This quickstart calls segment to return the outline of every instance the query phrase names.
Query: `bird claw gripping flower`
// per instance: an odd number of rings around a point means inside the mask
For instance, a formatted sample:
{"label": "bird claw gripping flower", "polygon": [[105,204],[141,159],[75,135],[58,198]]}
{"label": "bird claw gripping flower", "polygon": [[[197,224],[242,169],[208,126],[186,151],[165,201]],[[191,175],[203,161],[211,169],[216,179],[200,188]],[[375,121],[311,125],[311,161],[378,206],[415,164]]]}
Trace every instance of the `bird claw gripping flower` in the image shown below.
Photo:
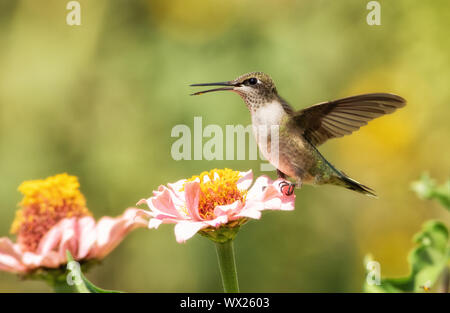
{"label": "bird claw gripping flower", "polygon": [[234,239],[240,227],[250,219],[259,219],[263,210],[294,210],[295,195],[287,195],[281,192],[278,186],[281,180],[273,181],[266,176],[258,177],[252,187],[253,177],[252,171],[242,172],[229,169],[215,169],[205,173],[159,187],[152,197],[140,200],[137,205],[146,203],[150,210],[141,210],[138,215],[149,218],[148,228],[158,228],[161,223],[174,223],[176,239],[180,244],[198,233],[216,242],[224,242]]}
{"label": "bird claw gripping flower", "polygon": [[35,277],[41,275],[39,273],[60,273],[59,268],[67,263],[66,250],[69,250],[76,260],[83,263],[88,261],[92,263],[103,258],[114,249],[131,230],[147,225],[137,218],[137,209],[133,208],[128,209],[121,216],[114,218],[105,216],[96,222],[86,206],[86,200],[79,190],[78,177],[60,174],[41,180],[24,181],[18,189],[24,195],[11,228],[11,232],[17,235],[17,243],[13,243],[9,238],[5,237],[0,238],[0,270],[18,273],[30,277]]}

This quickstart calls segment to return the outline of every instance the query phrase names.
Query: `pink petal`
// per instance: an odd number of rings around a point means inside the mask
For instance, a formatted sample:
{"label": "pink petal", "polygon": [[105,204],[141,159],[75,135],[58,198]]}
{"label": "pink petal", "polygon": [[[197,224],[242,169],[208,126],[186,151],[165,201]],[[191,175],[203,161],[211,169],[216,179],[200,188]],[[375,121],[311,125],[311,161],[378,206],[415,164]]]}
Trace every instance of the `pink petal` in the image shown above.
{"label": "pink petal", "polygon": [[96,238],[96,242],[88,254],[88,258],[95,258],[100,259],[104,256],[101,256],[101,250],[107,246],[112,240],[112,236],[111,234],[112,228],[116,225],[116,221],[113,217],[105,216],[100,219],[97,223],[95,228]]}
{"label": "pink petal", "polygon": [[172,189],[170,188],[165,189],[168,191],[174,204],[175,208],[177,208],[177,211],[178,213],[178,209],[184,207],[185,201],[184,202],[185,196],[185,191],[180,192],[176,192]]}
{"label": "pink petal", "polygon": [[42,238],[40,242],[36,251],[37,254],[41,255],[45,255],[49,253],[49,251],[56,250],[60,242],[62,236],[62,232],[61,223],[58,223],[52,227]]}
{"label": "pink petal", "polygon": [[256,200],[260,200],[264,198],[264,192],[266,189],[272,182],[267,176],[263,175],[263,176],[258,177],[255,181],[253,185],[250,189],[247,194],[247,199]]}
{"label": "pink petal", "polygon": [[289,201],[283,201],[280,210],[287,211],[293,211],[295,208],[295,200]]}
{"label": "pink petal", "polygon": [[208,225],[203,222],[202,222],[181,221],[175,225],[175,233],[176,239],[178,243],[183,243],[187,240],[194,236],[197,232],[203,228],[207,227]]}
{"label": "pink petal", "polygon": [[5,271],[16,273],[22,273],[27,271],[26,267],[21,263],[22,254],[18,246],[13,243],[10,239],[6,237],[2,237],[0,240],[0,270]]}
{"label": "pink petal", "polygon": [[227,205],[224,205],[216,206],[214,210],[214,215],[216,216],[220,216],[224,215],[231,216],[238,213],[242,209],[243,205],[241,201],[239,200],[237,200],[232,203]]}
{"label": "pink petal", "polygon": [[240,213],[235,216],[238,217],[246,217],[254,219],[260,219],[261,217],[261,211],[253,209],[245,209],[240,212]]}
{"label": "pink petal", "polygon": [[152,220],[151,218],[148,224],[148,228],[153,228],[157,229],[163,222],[164,221],[156,218],[152,218]]}
{"label": "pink petal", "polygon": [[186,192],[182,191],[182,190],[186,182],[185,178],[174,183],[171,183],[167,184],[167,188],[172,192],[174,196],[182,201],[184,200],[184,193]]}
{"label": "pink petal", "polygon": [[40,267],[56,268],[65,263],[66,261],[66,256],[62,257],[59,252],[51,251],[46,255],[42,255],[31,252],[24,252],[22,259],[23,264],[27,265],[27,269],[32,269]]}
{"label": "pink petal", "polygon": [[179,190],[182,190],[184,185],[185,184],[187,180],[186,179],[182,179],[174,183],[169,183],[167,184],[169,188],[170,189],[174,191],[175,193],[179,193],[179,195],[182,195],[182,192]]}
{"label": "pink petal", "polygon": [[168,189],[164,187],[164,189],[157,195],[148,199],[147,202],[149,207],[153,212],[165,214],[176,218],[180,218],[180,215],[175,205],[174,206],[173,196]]}
{"label": "pink petal", "polygon": [[237,217],[246,217],[254,219],[260,219],[261,215],[261,210],[264,210],[264,205],[262,202],[250,200],[246,202],[245,206],[239,213],[234,216]]}
{"label": "pink petal", "polygon": [[[35,253],[27,253],[27,262],[35,266],[37,262],[45,262],[45,266],[52,267],[47,264],[53,264],[62,263],[66,263],[66,250],[69,250],[75,258],[77,257],[78,245],[78,218],[65,218],[52,227],[44,236],[41,240]],[[53,260],[49,260],[49,258],[54,258],[56,252],[59,253],[58,261]],[[42,263],[40,266],[44,266]]]}
{"label": "pink petal", "polygon": [[[152,211],[140,209],[137,209],[136,214],[136,219],[142,218],[140,219],[146,220],[155,216],[155,215]],[[145,201],[147,201],[146,199]]]}
{"label": "pink petal", "polygon": [[253,181],[253,175],[252,170],[250,170],[246,172],[240,172],[241,177],[237,182],[237,187],[240,191],[244,191],[249,189]]}
{"label": "pink petal", "polygon": [[198,212],[198,207],[201,189],[200,188],[200,184],[197,182],[189,182],[185,184],[185,195],[186,207],[189,213],[189,217],[194,221],[198,221],[202,220]]}
{"label": "pink petal", "polygon": [[167,223],[176,223],[180,220],[181,220],[185,219],[181,217],[175,219],[172,215],[168,215],[157,213],[151,212],[153,211],[141,210],[139,209],[136,213],[135,221],[139,221],[145,224],[147,224],[148,228],[156,228],[162,223],[166,224]]}
{"label": "pink petal", "polygon": [[184,206],[185,192],[186,191],[182,190],[186,181],[187,180],[183,179],[181,180],[180,180],[175,183],[170,183],[166,186],[168,187],[162,185],[158,187],[158,191],[154,191],[154,197],[156,197],[166,190],[168,191],[175,206],[175,207],[179,208]]}
{"label": "pink petal", "polygon": [[146,204],[147,203],[147,199],[140,199],[136,204],[136,206],[143,205],[141,204]]}
{"label": "pink petal", "polygon": [[139,209],[131,208],[125,211],[125,213],[118,217],[114,218],[108,217],[104,217],[99,220],[96,227],[96,232],[97,238],[95,247],[89,252],[89,257],[101,259],[111,252],[123,239],[130,231],[136,228],[148,226],[137,218]]}
{"label": "pink petal", "polygon": [[179,221],[186,220],[183,218],[174,218],[171,216],[169,216],[161,214],[158,214],[144,223],[148,225],[146,226],[149,228],[158,228],[160,224],[175,224],[179,222]]}
{"label": "pink petal", "polygon": [[89,252],[95,244],[96,240],[95,221],[93,217],[88,216],[80,219],[79,218],[78,225],[79,236],[78,243],[78,252],[75,258],[79,260],[86,258]]}
{"label": "pink petal", "polygon": [[66,260],[66,250],[70,251],[72,255],[76,257],[78,252],[78,218],[70,218],[68,219],[64,219],[59,222],[62,232],[61,241],[59,245],[59,253],[62,259]]}
{"label": "pink petal", "polygon": [[277,198],[271,198],[273,199],[267,200],[264,203],[264,209],[269,210],[281,210],[282,203],[281,199]]}
{"label": "pink petal", "polygon": [[154,218],[163,221],[161,222],[165,224],[172,223],[177,223],[178,221],[187,220],[184,218],[174,218],[170,216],[159,214],[154,217]]}
{"label": "pink petal", "polygon": [[209,225],[209,226],[216,227],[216,228],[220,226],[221,225],[226,224],[228,221],[228,216],[226,215],[221,215],[223,216],[219,216],[212,220],[206,220],[203,222]]}

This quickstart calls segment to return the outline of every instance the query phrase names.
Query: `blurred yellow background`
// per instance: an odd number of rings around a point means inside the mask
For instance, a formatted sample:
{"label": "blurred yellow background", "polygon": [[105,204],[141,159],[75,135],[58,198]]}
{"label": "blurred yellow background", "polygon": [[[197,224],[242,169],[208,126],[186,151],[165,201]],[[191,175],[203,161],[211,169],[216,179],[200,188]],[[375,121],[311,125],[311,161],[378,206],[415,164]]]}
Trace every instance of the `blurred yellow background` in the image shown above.
{"label": "blurred yellow background", "polygon": [[[406,255],[413,245],[412,238],[426,219],[437,218],[449,222],[448,214],[435,203],[420,201],[410,189],[410,183],[426,170],[440,182],[449,177],[450,89],[450,2],[442,0],[429,2],[416,0],[381,1],[381,27],[366,24],[367,1],[303,1],[135,0],[131,1],[81,0],[81,26],[67,26],[66,21],[66,1],[1,0],[0,8],[0,236],[7,236],[20,198],[17,188],[21,181],[42,178],[63,172],[78,176],[89,207],[96,217],[119,214],[161,185],[214,168],[253,169],[258,176],[260,161],[174,161],[170,155],[172,127],[178,124],[193,125],[194,116],[203,116],[203,124],[250,124],[250,115],[239,97],[225,93],[190,98],[190,83],[229,80],[245,72],[263,71],[273,76],[280,94],[298,109],[320,102],[366,92],[393,92],[407,99],[408,105],[394,114],[382,117],[350,136],[330,141],[320,149],[330,162],[357,180],[375,189],[379,196],[378,201],[338,187],[304,187],[297,191],[296,211],[266,213],[261,220],[248,223],[241,231],[235,242],[238,271],[241,290],[247,292],[359,292],[364,280],[363,256],[370,252],[381,265],[381,276],[399,276],[408,274]],[[100,287],[135,292],[221,292],[221,282],[213,243],[198,236],[181,245],[176,243],[172,226],[164,225],[157,230],[137,229],[99,266],[92,269],[86,276]],[[47,292],[51,289],[39,281],[21,281],[14,275],[0,271],[0,291],[23,292]]]}

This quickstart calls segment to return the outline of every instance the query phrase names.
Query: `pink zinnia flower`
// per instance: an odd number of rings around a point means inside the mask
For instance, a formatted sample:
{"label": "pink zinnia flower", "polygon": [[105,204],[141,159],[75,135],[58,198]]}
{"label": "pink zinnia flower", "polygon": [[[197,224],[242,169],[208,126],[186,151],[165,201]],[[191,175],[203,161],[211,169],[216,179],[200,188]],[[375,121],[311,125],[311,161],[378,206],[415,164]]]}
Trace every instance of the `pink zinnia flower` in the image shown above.
{"label": "pink zinnia flower", "polygon": [[115,218],[105,216],[96,222],[87,208],[85,199],[79,190],[79,184],[76,177],[65,174],[61,174],[42,180],[26,181],[20,185],[18,190],[25,194],[10,231],[17,236],[17,243],[13,243],[8,237],[0,238],[0,270],[24,274],[29,273],[38,268],[57,268],[67,263],[66,250],[70,251],[75,260],[82,261],[103,258],[114,249],[131,230],[147,225],[135,217],[139,209],[131,208],[126,210],[122,215]]}
{"label": "pink zinnia flower", "polygon": [[281,192],[279,184],[282,180],[273,181],[266,176],[258,177],[252,187],[253,177],[252,171],[242,172],[227,169],[219,170],[215,169],[208,172],[204,172],[198,176],[180,180],[175,183],[159,187],[158,191],[154,191],[154,196],[148,199],[139,200],[138,205],[146,202],[151,211],[142,210],[140,214],[150,218],[148,228],[156,228],[163,223],[174,223],[176,239],[181,244],[198,232],[211,238],[216,241],[226,241],[232,239],[236,234],[238,228],[249,219],[259,219],[263,210],[294,210],[295,195],[288,196]]}

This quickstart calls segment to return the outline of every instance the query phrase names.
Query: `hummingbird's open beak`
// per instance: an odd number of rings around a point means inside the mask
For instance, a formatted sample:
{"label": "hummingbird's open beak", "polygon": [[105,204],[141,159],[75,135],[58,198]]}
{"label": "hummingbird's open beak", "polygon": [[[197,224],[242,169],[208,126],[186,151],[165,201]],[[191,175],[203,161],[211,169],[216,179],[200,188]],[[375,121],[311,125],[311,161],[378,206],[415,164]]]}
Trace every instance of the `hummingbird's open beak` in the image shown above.
{"label": "hummingbird's open beak", "polygon": [[189,85],[192,87],[199,86],[225,86],[227,87],[216,88],[198,92],[191,94],[192,95],[199,95],[210,92],[217,91],[229,90],[233,90],[236,85],[237,87],[237,84],[231,81],[227,81],[229,82],[223,82],[209,83],[197,84],[193,84]]}

